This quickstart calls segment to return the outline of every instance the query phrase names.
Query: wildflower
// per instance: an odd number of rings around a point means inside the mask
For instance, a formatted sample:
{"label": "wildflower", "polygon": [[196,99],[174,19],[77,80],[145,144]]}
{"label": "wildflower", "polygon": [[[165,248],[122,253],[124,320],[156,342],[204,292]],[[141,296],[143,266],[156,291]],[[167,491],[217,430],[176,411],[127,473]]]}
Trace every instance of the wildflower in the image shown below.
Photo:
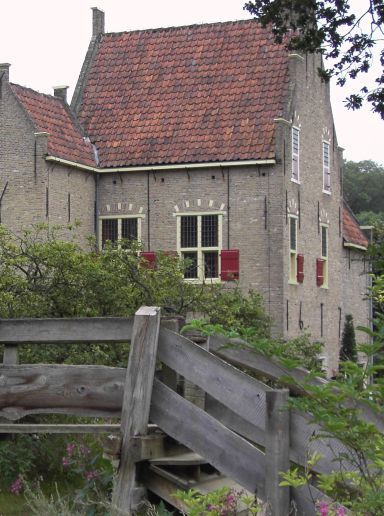
{"label": "wildflower", "polygon": [[72,457],[74,449],[76,445],[73,443],[68,443],[66,448],[67,454],[68,457]]}
{"label": "wildflower", "polygon": [[23,480],[21,476],[19,476],[12,484],[10,488],[10,491],[17,496],[20,495],[21,491],[23,487]]}
{"label": "wildflower", "polygon": [[85,477],[88,482],[92,480],[98,476],[98,472],[97,470],[93,470],[86,473]]}
{"label": "wildflower", "polygon": [[85,456],[83,455],[88,455],[90,453],[90,449],[85,446],[81,444],[78,448],[78,450],[79,454]]}
{"label": "wildflower", "polygon": [[337,516],[345,516],[345,508],[343,506],[339,506],[338,509]]}
{"label": "wildflower", "polygon": [[69,465],[69,461],[67,457],[63,457],[62,459],[62,463],[63,467],[68,467]]}
{"label": "wildflower", "polygon": [[329,512],[328,509],[328,504],[325,502],[320,502],[320,516],[327,516]]}
{"label": "wildflower", "polygon": [[233,505],[235,502],[235,498],[233,494],[231,493],[229,493],[226,498],[226,503],[229,505]]}

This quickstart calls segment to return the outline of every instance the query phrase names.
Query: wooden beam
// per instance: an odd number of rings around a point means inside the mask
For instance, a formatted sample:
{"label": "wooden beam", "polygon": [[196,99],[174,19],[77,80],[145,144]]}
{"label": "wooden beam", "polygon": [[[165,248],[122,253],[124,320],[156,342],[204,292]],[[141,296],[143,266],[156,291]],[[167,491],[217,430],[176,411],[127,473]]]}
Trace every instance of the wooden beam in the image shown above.
{"label": "wooden beam", "polygon": [[181,397],[155,378],[152,397],[151,414],[151,420],[159,426],[164,432],[202,456],[211,464],[224,474],[234,479],[251,492],[257,492],[261,497],[264,493],[265,471],[265,457],[263,453],[247,441],[228,429],[207,413]]}
{"label": "wooden beam", "polygon": [[136,469],[134,457],[134,445],[131,437],[146,435],[150,408],[153,382],[155,369],[160,321],[160,309],[155,307],[142,307],[135,314],[132,339],[127,371],[122,410],[122,443],[120,467],[117,477],[113,494],[113,515],[126,511],[129,515],[133,509],[133,496],[136,478]]}
{"label": "wooden beam", "polygon": [[289,455],[290,441],[290,413],[288,405],[289,391],[285,389],[283,390],[275,390],[267,393],[266,398],[267,408],[265,445],[266,461],[266,500],[269,505],[271,512],[274,516],[286,516],[290,511],[290,492],[288,487],[280,487],[281,477],[281,472],[288,472],[290,467]]}
{"label": "wooden beam", "polygon": [[53,343],[58,344],[86,342],[84,343],[92,343],[126,342],[131,340],[133,322],[132,318],[106,318],[97,317],[93,318],[49,319],[0,319],[0,343],[9,344],[42,344]]}
{"label": "wooden beam", "polygon": [[82,408],[99,410],[109,413],[120,413],[122,404],[124,380],[126,373],[126,369],[103,366],[37,365],[20,365],[6,366],[2,365],[0,369],[0,409],[7,409],[3,412],[12,412],[12,408],[20,408],[24,410],[34,410],[45,409],[45,414],[50,409],[55,412],[59,409],[63,409]]}
{"label": "wooden beam", "polygon": [[93,434],[106,433],[113,433],[120,432],[120,424],[0,424],[0,433],[28,433],[32,434],[39,433],[70,434],[82,434],[89,433]]}
{"label": "wooden beam", "polygon": [[271,388],[230,365],[203,348],[180,335],[161,327],[159,341],[158,358],[170,367],[225,405],[242,418],[256,426],[264,428],[265,414],[265,393]]}

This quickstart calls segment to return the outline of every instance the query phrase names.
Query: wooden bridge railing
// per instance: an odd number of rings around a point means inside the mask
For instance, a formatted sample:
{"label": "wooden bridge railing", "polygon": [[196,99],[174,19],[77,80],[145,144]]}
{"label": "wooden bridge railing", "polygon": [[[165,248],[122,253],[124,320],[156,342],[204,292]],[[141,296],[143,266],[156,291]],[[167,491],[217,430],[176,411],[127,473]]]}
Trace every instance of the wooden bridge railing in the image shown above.
{"label": "wooden bridge railing", "polygon": [[[336,468],[335,453],[348,452],[342,444],[334,439],[313,440],[313,436],[322,430],[309,422],[309,416],[287,409],[288,390],[275,390],[238,369],[228,362],[263,372],[264,376],[278,377],[287,374],[276,363],[244,349],[223,347],[223,339],[214,337],[210,339],[210,352],[184,337],[160,325],[160,311],[156,308],[144,307],[139,310],[134,319],[107,318],[32,320],[0,320],[0,344],[5,344],[4,360],[0,370],[0,418],[15,421],[28,414],[60,413],[101,417],[121,416],[121,425],[44,425],[0,424],[0,432],[81,432],[120,431],[122,438],[120,467],[113,498],[116,511],[132,511],[138,490],[135,485],[136,463],[148,457],[139,443],[144,441],[149,421],[159,426],[164,432],[202,456],[219,470],[270,504],[272,516],[288,515],[290,500],[290,489],[279,487],[279,473],[289,468],[290,461],[305,466],[310,451],[316,451],[323,456],[315,468],[317,472],[328,473]],[[17,365],[17,346],[22,343],[45,345],[51,343],[98,342],[122,343],[131,340],[130,352],[127,369],[99,366],[39,365]],[[205,410],[194,405],[154,376],[156,359],[206,392]],[[308,489],[292,490],[291,499],[295,501],[299,514],[315,514],[313,499],[324,498],[314,485]],[[293,373],[303,375],[302,370]]]}

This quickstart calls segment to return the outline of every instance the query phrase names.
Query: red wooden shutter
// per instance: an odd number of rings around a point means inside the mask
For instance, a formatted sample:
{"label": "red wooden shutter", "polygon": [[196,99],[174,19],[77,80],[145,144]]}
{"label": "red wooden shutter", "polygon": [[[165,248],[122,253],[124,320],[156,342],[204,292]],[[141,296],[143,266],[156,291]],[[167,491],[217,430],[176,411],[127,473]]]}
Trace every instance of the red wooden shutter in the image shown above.
{"label": "red wooden shutter", "polygon": [[324,260],[322,259],[317,259],[316,262],[316,282],[317,286],[322,286],[324,282],[324,272],[323,274],[324,266]]}
{"label": "red wooden shutter", "polygon": [[297,257],[297,282],[299,283],[303,283],[304,277],[304,255],[302,254],[298,254]]}
{"label": "red wooden shutter", "polygon": [[221,280],[226,281],[233,281],[239,279],[239,250],[235,249],[231,250],[221,250]]}
{"label": "red wooden shutter", "polygon": [[156,264],[156,256],[155,252],[141,252],[139,256],[144,259],[142,261],[144,266],[150,269],[154,269]]}

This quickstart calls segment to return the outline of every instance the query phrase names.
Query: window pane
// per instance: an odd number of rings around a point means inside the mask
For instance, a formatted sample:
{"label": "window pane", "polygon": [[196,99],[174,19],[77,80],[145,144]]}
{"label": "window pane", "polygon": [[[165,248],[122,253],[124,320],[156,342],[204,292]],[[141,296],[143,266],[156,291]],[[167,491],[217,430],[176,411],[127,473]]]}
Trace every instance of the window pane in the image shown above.
{"label": "window pane", "polygon": [[325,257],[325,259],[328,255],[328,248],[327,235],[328,237],[327,227],[323,226],[322,227],[322,257]]}
{"label": "window pane", "polygon": [[218,215],[202,215],[202,227],[201,229],[202,233],[202,247],[214,247],[218,246]]}
{"label": "window pane", "polygon": [[297,247],[296,230],[296,219],[292,217],[289,218],[290,222],[290,249],[294,251],[295,251]]}
{"label": "window pane", "polygon": [[118,238],[118,223],[117,219],[103,219],[102,222],[102,243],[103,247],[106,242],[107,241],[116,242]]}
{"label": "window pane", "polygon": [[198,277],[198,272],[197,253],[195,252],[186,252],[188,253],[183,253],[183,259],[188,261],[187,265],[186,263],[186,268],[184,272],[184,278],[191,279],[199,278]]}
{"label": "window pane", "polygon": [[298,154],[299,152],[299,130],[296,128],[292,128],[292,150],[294,154]]}
{"label": "window pane", "polygon": [[329,167],[329,144],[327,143],[323,143],[323,162],[325,167]]}
{"label": "window pane", "polygon": [[205,278],[217,278],[218,276],[218,252],[214,251],[212,252],[205,252],[204,255],[204,272]]}
{"label": "window pane", "polygon": [[181,216],[181,248],[197,247],[197,216]]}
{"label": "window pane", "polygon": [[138,238],[138,222],[137,218],[125,218],[123,219],[122,220],[122,239],[135,240],[139,239]]}

